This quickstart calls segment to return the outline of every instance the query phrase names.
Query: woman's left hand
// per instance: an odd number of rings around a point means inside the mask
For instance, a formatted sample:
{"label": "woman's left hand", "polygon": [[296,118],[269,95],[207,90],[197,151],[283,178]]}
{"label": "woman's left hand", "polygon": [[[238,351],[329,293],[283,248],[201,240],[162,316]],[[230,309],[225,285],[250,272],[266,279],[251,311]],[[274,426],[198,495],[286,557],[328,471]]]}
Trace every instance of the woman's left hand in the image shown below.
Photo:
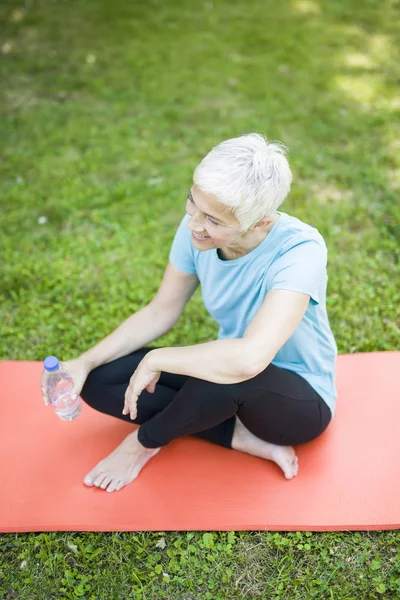
{"label": "woman's left hand", "polygon": [[147,353],[138,366],[131,378],[127,389],[125,393],[125,400],[122,414],[126,415],[130,412],[130,418],[135,419],[137,415],[137,402],[138,398],[144,389],[151,393],[154,393],[156,384],[160,377],[162,371],[155,371],[150,368],[148,359],[149,353]]}

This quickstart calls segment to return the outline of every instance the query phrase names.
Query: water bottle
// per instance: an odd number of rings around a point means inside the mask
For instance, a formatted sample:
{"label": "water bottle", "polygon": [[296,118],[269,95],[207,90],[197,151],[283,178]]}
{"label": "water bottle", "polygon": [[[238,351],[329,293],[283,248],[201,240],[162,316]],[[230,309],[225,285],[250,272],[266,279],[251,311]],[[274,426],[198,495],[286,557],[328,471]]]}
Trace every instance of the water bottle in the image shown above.
{"label": "water bottle", "polygon": [[54,356],[47,356],[44,361],[44,370],[42,376],[42,386],[46,391],[49,402],[52,404],[58,417],[65,421],[71,421],[80,415],[82,407],[81,399],[79,396],[73,397],[72,392],[74,385],[73,379],[63,365],[59,363],[58,359]]}

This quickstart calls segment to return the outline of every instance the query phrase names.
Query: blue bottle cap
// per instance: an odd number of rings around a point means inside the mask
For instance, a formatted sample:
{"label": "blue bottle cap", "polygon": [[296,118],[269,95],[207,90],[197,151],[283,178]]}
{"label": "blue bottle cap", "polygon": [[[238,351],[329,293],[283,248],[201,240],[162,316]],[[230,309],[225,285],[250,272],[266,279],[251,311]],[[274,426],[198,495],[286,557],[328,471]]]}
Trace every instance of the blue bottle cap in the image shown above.
{"label": "blue bottle cap", "polygon": [[54,356],[49,356],[45,358],[44,363],[44,367],[46,370],[51,372],[57,370],[59,367],[59,363],[58,359]]}

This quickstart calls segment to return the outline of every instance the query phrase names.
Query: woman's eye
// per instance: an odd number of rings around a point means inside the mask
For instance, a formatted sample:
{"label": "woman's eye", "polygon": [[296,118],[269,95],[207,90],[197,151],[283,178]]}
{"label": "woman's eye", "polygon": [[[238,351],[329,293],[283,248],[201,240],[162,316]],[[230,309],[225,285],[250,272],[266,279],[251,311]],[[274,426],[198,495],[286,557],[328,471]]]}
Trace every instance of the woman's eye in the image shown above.
{"label": "woman's eye", "polygon": [[[218,226],[218,222],[217,224],[213,219],[210,218],[212,217],[207,216],[207,218],[214,226]],[[191,203],[194,203],[193,199],[189,196],[188,199]]]}

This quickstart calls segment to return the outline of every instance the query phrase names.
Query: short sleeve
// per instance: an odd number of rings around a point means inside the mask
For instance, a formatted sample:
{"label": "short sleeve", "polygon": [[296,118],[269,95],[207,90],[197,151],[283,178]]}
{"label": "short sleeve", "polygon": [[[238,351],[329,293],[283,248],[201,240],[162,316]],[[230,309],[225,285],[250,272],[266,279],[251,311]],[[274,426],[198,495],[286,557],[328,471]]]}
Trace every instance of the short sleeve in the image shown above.
{"label": "short sleeve", "polygon": [[193,247],[190,237],[190,231],[187,225],[187,215],[185,215],[182,220],[175,234],[169,255],[169,259],[175,268],[181,271],[192,274],[196,273],[196,268],[194,260]]}
{"label": "short sleeve", "polygon": [[282,289],[303,292],[310,295],[316,303],[320,303],[320,291],[326,277],[327,255],[327,249],[325,243],[314,240],[305,240],[293,246],[279,256],[272,264],[268,272],[270,285],[268,289]]}

